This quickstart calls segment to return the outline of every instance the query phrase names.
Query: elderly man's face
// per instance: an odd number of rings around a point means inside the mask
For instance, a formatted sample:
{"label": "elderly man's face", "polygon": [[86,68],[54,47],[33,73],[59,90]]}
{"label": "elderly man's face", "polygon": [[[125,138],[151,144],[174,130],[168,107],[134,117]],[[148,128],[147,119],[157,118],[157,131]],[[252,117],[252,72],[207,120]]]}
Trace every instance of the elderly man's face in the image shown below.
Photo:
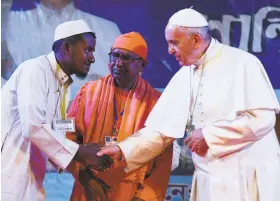
{"label": "elderly man's face", "polygon": [[197,56],[197,49],[198,51],[197,41],[193,38],[192,34],[190,37],[186,32],[186,31],[177,26],[170,25],[168,24],[165,30],[165,37],[168,44],[168,50],[169,54],[173,54],[178,62],[179,62],[180,66],[187,66],[192,64],[198,59]]}
{"label": "elderly man's face", "polygon": [[134,53],[124,49],[115,48],[117,49],[112,50],[109,54],[110,61],[108,65],[112,76],[113,76],[115,80],[122,82],[130,81],[137,77],[138,76],[140,72],[142,72],[144,68],[142,59],[137,55]]}

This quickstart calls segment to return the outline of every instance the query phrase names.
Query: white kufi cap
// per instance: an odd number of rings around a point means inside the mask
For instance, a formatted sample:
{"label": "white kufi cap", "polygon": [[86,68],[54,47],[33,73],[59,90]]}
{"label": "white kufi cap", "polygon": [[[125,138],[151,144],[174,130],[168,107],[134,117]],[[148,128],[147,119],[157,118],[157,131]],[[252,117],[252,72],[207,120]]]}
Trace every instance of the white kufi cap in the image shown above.
{"label": "white kufi cap", "polygon": [[169,18],[169,23],[174,25],[186,27],[201,27],[208,26],[208,23],[204,16],[202,14],[191,8],[186,8],[188,9],[183,9],[179,11],[172,15],[170,19]]}
{"label": "white kufi cap", "polygon": [[94,33],[93,32],[89,27],[87,23],[83,20],[77,20],[73,21],[68,21],[61,24],[57,26],[55,31],[54,42],[71,36],[84,33],[90,32]]}

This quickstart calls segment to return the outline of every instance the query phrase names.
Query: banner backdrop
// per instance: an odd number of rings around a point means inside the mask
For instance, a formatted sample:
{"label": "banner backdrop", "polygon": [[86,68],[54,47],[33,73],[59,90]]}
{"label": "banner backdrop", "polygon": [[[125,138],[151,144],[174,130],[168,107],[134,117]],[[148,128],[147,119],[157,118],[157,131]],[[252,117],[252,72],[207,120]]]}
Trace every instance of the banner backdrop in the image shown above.
{"label": "banner backdrop", "polygon": [[[149,48],[149,53],[148,57],[149,63],[148,67],[142,76],[153,85],[153,87],[160,88],[164,88],[170,79],[178,69],[178,64],[172,56],[168,55],[167,48],[167,44],[164,37],[164,28],[170,16],[175,12],[181,9],[191,7],[203,13],[208,20],[214,37],[226,44],[243,49],[257,56],[262,62],[270,78],[274,88],[280,89],[280,11],[280,0],[226,0],[214,0],[210,1],[204,0],[145,0],[140,1],[122,0],[74,0],[75,7],[80,9],[86,12],[112,21],[116,23],[122,33],[133,31],[139,32],[146,38]],[[38,0],[13,0],[12,10],[26,10],[35,8],[40,1]]]}
{"label": "banner backdrop", "polygon": [[[114,22],[122,33],[136,31],[142,34],[147,41],[149,49],[148,54],[148,66],[142,76],[154,87],[163,90],[166,86],[173,75],[177,72],[179,68],[178,64],[173,56],[168,55],[167,46],[164,35],[164,30],[170,16],[175,12],[181,9],[192,7],[205,15],[209,23],[213,36],[221,42],[247,51],[257,56],[262,62],[275,89],[280,89],[280,0],[211,0],[143,0],[139,1],[123,0],[74,0],[74,7],[91,15],[97,16]],[[169,188],[167,193],[166,200],[188,200],[191,187],[191,178],[194,168],[188,151],[182,145],[182,150],[179,167],[172,172]],[[15,12],[24,13],[36,9],[40,4],[40,0],[13,0],[11,10]],[[57,184],[56,174],[48,174],[45,182],[48,200],[53,200],[57,199],[55,193],[49,189]],[[97,43],[105,43],[108,35],[117,31],[110,29],[97,35]],[[57,180],[68,181],[67,185],[71,185],[69,174],[65,176],[61,175]],[[72,96],[74,97],[81,84],[75,86]],[[105,62],[106,64],[107,54],[111,50],[108,48],[101,57],[106,57]],[[2,40],[2,49],[6,42]],[[2,15],[2,23],[6,17]],[[2,33],[6,31],[2,26]],[[95,63],[91,68],[96,68]],[[65,195],[67,201],[69,195]],[[98,26],[91,28],[98,29]],[[8,52],[10,47],[6,47]],[[102,68],[107,68],[107,66],[102,66]],[[179,144],[183,144],[179,139]],[[62,195],[61,200],[65,200]],[[60,189],[57,185],[56,189]]]}
{"label": "banner backdrop", "polygon": [[144,35],[148,42],[149,48],[149,67],[145,72],[143,76],[155,87],[160,88],[165,87],[172,76],[178,69],[178,65],[174,58],[167,53],[167,44],[164,37],[164,29],[169,18],[173,13],[181,9],[191,7],[203,13],[208,20],[214,37],[226,44],[243,49],[257,56],[262,62],[266,69],[274,88],[280,89],[280,6],[280,0],[261,0],[257,1],[253,0],[214,0],[210,1],[204,0],[178,0],[128,1],[130,0],[116,1],[110,0],[94,1],[90,7],[89,1],[83,0],[77,0],[76,5],[87,12],[109,19],[117,23],[122,32],[137,31]]}

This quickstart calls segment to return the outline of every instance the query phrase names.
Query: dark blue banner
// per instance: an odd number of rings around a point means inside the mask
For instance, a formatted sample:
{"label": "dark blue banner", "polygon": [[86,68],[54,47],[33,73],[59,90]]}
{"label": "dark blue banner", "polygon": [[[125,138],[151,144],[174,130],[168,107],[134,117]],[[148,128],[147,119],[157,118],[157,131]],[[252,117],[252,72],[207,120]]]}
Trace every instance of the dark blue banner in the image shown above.
{"label": "dark blue banner", "polygon": [[164,30],[170,16],[175,12],[181,9],[193,6],[193,8],[204,14],[207,18],[213,32],[213,36],[226,44],[243,49],[257,56],[262,62],[270,78],[274,88],[280,89],[280,0],[259,0],[261,1],[250,0],[246,1],[242,0],[215,0],[211,1],[201,0],[177,0],[129,1],[128,0],[116,1],[111,0],[93,1],[90,3],[86,0],[76,0],[76,6],[87,12],[103,17],[116,22],[122,32],[138,31],[146,38],[149,48],[149,65],[144,73],[144,77],[155,87],[159,88],[163,88],[178,69],[178,64],[172,56],[168,55],[167,48],[167,44],[164,37]]}
{"label": "dark blue banner", "polygon": [[[214,0],[210,1],[204,0],[145,0],[140,1],[120,0],[116,1],[112,0],[97,0],[93,1],[85,0],[74,1],[76,7],[86,12],[115,22],[123,33],[133,31],[139,32],[144,36],[148,43],[149,49],[149,65],[143,75],[145,79],[149,81],[155,88],[164,88],[170,79],[179,68],[178,64],[175,60],[173,56],[168,55],[167,48],[167,44],[164,37],[164,30],[170,16],[175,12],[181,9],[193,6],[193,8],[203,13],[208,20],[214,37],[226,44],[243,49],[257,56],[262,62],[275,89],[280,89],[280,0],[261,0],[257,1],[253,0],[227,0]],[[13,10],[26,10],[34,8],[39,1],[31,0],[14,0],[12,7]]]}

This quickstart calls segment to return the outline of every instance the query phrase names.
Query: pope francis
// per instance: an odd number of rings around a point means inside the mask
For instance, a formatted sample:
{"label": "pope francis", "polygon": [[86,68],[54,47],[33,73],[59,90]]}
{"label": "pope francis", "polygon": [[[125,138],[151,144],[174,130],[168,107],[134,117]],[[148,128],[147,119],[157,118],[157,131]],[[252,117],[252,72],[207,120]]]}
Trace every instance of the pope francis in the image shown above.
{"label": "pope francis", "polygon": [[185,128],[189,134],[185,142],[191,150],[195,167],[190,201],[277,201],[280,197],[280,150],[275,131],[275,115],[280,111],[279,104],[268,77],[262,64],[255,56],[246,52],[220,43],[212,37],[207,21],[202,14],[192,9],[184,9],[177,12],[170,18],[165,30],[165,37],[168,44],[168,52],[174,56],[182,67],[173,77],[147,119],[145,127],[117,145],[105,147],[97,155],[108,154],[117,159],[126,160],[126,171],[132,171],[162,152],[167,145],[177,138],[183,137]]}

